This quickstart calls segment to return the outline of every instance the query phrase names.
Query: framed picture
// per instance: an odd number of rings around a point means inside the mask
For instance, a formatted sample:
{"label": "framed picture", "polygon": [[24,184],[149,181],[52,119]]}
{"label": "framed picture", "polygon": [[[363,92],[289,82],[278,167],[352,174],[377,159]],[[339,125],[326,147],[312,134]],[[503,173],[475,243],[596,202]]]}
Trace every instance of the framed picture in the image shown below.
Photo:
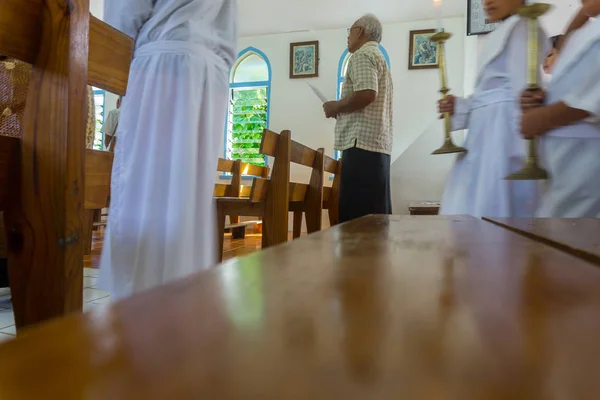
{"label": "framed picture", "polygon": [[467,35],[478,35],[485,34],[489,33],[493,31],[497,25],[496,23],[491,23],[487,18],[483,5],[483,0],[468,0],[467,7]]}
{"label": "framed picture", "polygon": [[410,32],[409,59],[409,70],[424,69],[435,69],[439,67],[439,60],[438,45],[430,40],[430,38],[436,31],[432,28],[427,30],[418,30]]}
{"label": "framed picture", "polygon": [[308,42],[290,43],[290,79],[318,77],[319,51],[319,41],[312,41]]}

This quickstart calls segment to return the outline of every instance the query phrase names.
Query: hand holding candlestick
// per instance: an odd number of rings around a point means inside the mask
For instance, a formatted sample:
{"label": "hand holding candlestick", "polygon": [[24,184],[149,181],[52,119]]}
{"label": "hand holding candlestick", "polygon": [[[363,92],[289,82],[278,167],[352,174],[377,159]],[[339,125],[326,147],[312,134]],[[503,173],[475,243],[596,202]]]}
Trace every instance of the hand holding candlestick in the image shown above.
{"label": "hand holding candlestick", "polygon": [[[550,4],[540,3],[535,3],[530,5],[524,6],[519,10],[519,15],[529,19],[528,57],[528,91],[539,91],[541,89],[538,83],[538,73],[540,62],[538,55],[538,34],[539,22],[538,18],[546,13],[550,8]],[[505,179],[510,180],[544,180],[548,178],[547,172],[539,166],[536,148],[536,139],[530,139],[528,147],[528,154],[524,168],[512,174],[508,175]]]}
{"label": "hand holding candlestick", "polygon": [[[445,54],[445,42],[453,35],[443,31],[441,31],[431,36],[430,40],[438,44],[438,48],[439,66],[441,85],[440,93],[442,94],[442,99],[446,99],[450,90],[447,86]],[[444,113],[445,131],[445,138],[444,145],[432,153],[432,155],[468,152],[465,148],[457,146],[453,143],[451,136],[451,117],[449,113]]]}

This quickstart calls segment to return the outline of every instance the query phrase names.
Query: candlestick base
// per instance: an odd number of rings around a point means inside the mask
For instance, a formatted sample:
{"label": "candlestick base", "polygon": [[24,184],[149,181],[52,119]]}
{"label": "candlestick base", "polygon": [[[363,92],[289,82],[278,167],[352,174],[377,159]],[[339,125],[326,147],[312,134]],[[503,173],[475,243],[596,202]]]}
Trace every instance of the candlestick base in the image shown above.
{"label": "candlestick base", "polygon": [[535,19],[540,17],[545,14],[551,9],[551,5],[546,3],[535,3],[523,6],[518,10],[518,14],[523,17],[531,19]]}
{"label": "candlestick base", "polygon": [[447,138],[445,141],[444,145],[432,152],[431,155],[451,154],[454,153],[466,153],[468,149],[458,146],[457,146],[452,142],[451,138]]}
{"label": "candlestick base", "polygon": [[548,180],[548,173],[543,169],[533,160],[529,159],[525,167],[517,172],[510,174],[503,179],[507,180]]}
{"label": "candlestick base", "polygon": [[453,35],[450,33],[445,31],[441,31],[434,34],[430,37],[430,41],[434,42],[435,43],[443,43],[450,39]]}

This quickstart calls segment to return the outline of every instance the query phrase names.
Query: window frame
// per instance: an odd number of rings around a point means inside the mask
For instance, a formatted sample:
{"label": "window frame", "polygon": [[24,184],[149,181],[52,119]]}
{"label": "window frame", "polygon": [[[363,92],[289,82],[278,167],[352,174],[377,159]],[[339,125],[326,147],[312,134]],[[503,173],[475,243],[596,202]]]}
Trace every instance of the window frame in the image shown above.
{"label": "window frame", "polygon": [[[270,125],[271,95],[272,71],[271,65],[269,60],[265,53],[255,47],[249,46],[238,53],[236,61],[229,74],[229,94],[225,118],[224,137],[224,158],[227,159],[227,142],[229,123],[230,102],[232,90],[236,89],[253,88],[266,87],[266,101],[267,105],[266,122],[266,128],[268,129]],[[266,64],[268,72],[268,80],[264,81],[246,82],[233,82],[235,73],[240,64],[251,54],[254,54],[262,58]],[[248,175],[242,175],[242,179],[252,179],[255,177]],[[231,177],[226,174],[221,174],[220,179],[227,179]],[[268,166],[268,156],[265,155],[265,165]]]}
{"label": "window frame", "polygon": [[[102,105],[101,122],[103,127],[106,119],[106,91],[98,88],[92,87],[93,97],[102,96],[103,100]],[[102,135],[101,140],[101,147],[97,148],[93,145],[94,150],[105,150],[105,133],[101,132]],[[97,115],[94,109],[94,111],[94,117]],[[97,102],[94,102],[95,107]],[[96,140],[94,136],[94,143]],[[94,122],[96,121],[94,118]],[[97,133],[96,131],[95,129],[95,133]]]}
{"label": "window frame", "polygon": [[[342,85],[345,80],[345,74],[343,74],[344,68],[349,60],[350,56],[348,49],[345,49],[341,56],[338,64],[337,81],[336,96],[336,100],[340,100],[341,95]],[[389,70],[391,71],[391,65],[388,53],[382,44],[378,44],[379,49],[383,54],[387,64]],[[336,149],[334,152],[334,159],[339,160],[340,156],[340,152]]]}

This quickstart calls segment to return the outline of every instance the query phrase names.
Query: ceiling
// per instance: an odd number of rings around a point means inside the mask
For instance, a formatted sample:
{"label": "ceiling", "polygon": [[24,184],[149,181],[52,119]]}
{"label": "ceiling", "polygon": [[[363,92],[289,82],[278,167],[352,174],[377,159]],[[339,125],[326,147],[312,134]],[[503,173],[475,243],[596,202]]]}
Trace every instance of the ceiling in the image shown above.
{"label": "ceiling", "polygon": [[[249,36],[309,30],[327,29],[349,27],[361,14],[372,13],[378,16],[382,22],[405,22],[419,20],[433,19],[436,15],[433,5],[433,0],[238,0],[240,31],[240,36]],[[448,17],[464,15],[466,6],[466,0],[443,0],[443,16]]]}

